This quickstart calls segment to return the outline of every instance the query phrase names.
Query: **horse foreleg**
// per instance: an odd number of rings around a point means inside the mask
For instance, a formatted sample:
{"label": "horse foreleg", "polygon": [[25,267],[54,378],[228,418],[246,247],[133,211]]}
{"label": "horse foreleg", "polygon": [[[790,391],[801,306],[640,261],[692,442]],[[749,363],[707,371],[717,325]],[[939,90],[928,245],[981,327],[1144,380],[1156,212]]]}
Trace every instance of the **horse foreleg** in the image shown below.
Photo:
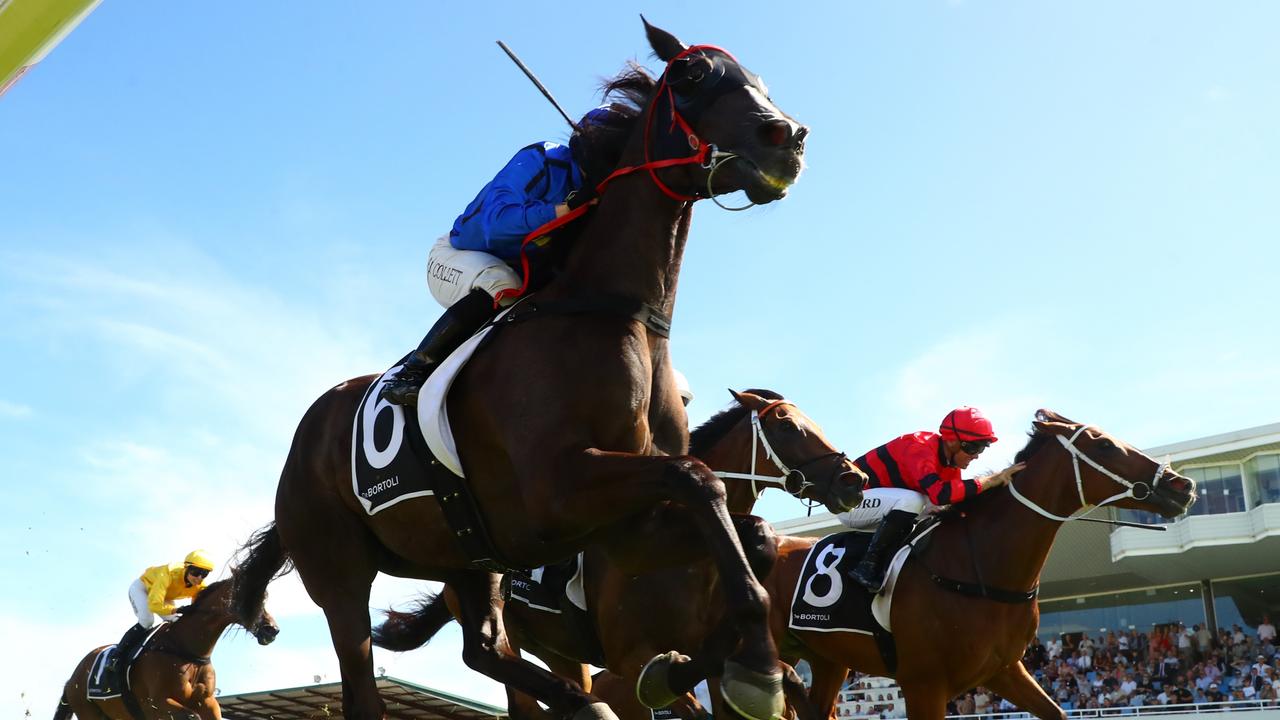
{"label": "horse foreleg", "polygon": [[825,660],[809,658],[808,661],[811,669],[812,683],[808,691],[807,697],[816,717],[824,720],[835,716],[834,711],[839,692],[848,674],[848,669]]}
{"label": "horse foreleg", "polygon": [[1035,680],[1026,669],[1022,662],[1018,661],[1002,670],[982,683],[983,685],[1027,711],[1044,720],[1065,720],[1066,714]]}
{"label": "horse foreleg", "polygon": [[943,720],[946,715],[946,704],[949,696],[945,688],[936,683],[912,683],[900,681],[902,693],[906,703],[907,716],[913,720]]}
{"label": "horse foreleg", "polygon": [[[534,649],[533,653],[541,659],[554,674],[578,685],[586,692],[592,693],[592,681],[588,666],[562,657],[549,651],[538,652]],[[507,685],[508,713],[513,720],[548,720],[554,717],[539,706],[536,699]],[[520,658],[524,643],[517,640],[515,633],[508,631],[508,646],[513,657]]]}
{"label": "horse foreleg", "polygon": [[557,716],[579,720],[617,720],[617,716],[605,704],[576,685],[520,658],[509,645],[502,620],[500,593],[500,576],[490,573],[467,573],[450,580],[450,585],[457,595],[464,641],[463,660],[468,667],[546,704]]}
{"label": "horse foreleg", "polygon": [[821,715],[817,712],[802,679],[791,665],[785,663],[781,663],[784,672],[783,685],[785,694],[795,720],[827,720],[827,716]]}
{"label": "horse foreleg", "polygon": [[533,523],[548,532],[586,523],[595,528],[615,526],[669,499],[684,505],[715,560],[727,608],[726,616],[736,627],[742,642],[723,670],[727,702],[746,717],[766,720],[782,713],[781,673],[777,669],[777,650],[767,628],[769,598],[750,568],[726,505],[724,484],[701,461],[691,457],[654,457],[589,449],[563,457],[551,469],[555,477],[529,486],[555,490],[539,497],[526,498],[526,508],[534,509]]}

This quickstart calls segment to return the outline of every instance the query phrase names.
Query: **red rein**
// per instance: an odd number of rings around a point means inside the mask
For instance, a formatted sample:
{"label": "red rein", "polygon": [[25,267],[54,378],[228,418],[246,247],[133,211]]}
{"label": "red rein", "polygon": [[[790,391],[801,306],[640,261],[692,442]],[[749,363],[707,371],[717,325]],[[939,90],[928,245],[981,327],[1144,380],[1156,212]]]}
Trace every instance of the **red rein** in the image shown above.
{"label": "red rein", "polygon": [[[677,110],[671,90],[666,83],[667,72],[673,63],[697,51],[714,50],[733,58],[731,54],[719,47],[710,45],[697,45],[687,48],[669,62],[646,111],[648,117],[644,130],[644,164],[618,168],[596,186],[596,195],[600,196],[614,179],[642,170],[647,171],[655,184],[665,195],[679,202],[693,202],[701,198],[677,194],[659,179],[656,170],[694,163],[704,164],[710,152],[710,146],[699,138],[694,130]],[[671,110],[671,121],[667,131],[673,134],[677,127],[684,132],[694,153],[689,156],[659,160],[651,160],[650,128],[654,123],[653,113],[657,100],[665,91]],[[494,296],[495,309],[505,300],[519,298],[527,292],[530,275],[527,247],[533,241],[585,214],[590,205],[584,204],[530,232],[522,241],[520,251],[522,283],[518,289],[504,289]]]}

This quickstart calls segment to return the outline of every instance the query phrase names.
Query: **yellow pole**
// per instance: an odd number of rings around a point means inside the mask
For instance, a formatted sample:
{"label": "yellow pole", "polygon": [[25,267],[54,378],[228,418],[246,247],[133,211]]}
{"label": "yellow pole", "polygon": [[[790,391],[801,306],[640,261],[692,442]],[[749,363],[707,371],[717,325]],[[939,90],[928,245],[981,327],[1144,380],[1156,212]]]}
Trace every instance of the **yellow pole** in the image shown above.
{"label": "yellow pole", "polygon": [[21,77],[41,60],[68,34],[97,7],[101,0],[0,0],[0,97],[12,87]]}

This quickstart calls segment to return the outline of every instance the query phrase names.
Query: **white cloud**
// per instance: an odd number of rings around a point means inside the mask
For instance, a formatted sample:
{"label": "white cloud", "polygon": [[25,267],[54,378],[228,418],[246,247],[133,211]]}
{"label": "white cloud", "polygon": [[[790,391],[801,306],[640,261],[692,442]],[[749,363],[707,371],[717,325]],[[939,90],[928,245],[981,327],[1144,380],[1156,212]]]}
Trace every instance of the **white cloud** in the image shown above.
{"label": "white cloud", "polygon": [[21,404],[0,400],[0,417],[15,418],[25,418],[32,415],[32,409],[28,406]]}

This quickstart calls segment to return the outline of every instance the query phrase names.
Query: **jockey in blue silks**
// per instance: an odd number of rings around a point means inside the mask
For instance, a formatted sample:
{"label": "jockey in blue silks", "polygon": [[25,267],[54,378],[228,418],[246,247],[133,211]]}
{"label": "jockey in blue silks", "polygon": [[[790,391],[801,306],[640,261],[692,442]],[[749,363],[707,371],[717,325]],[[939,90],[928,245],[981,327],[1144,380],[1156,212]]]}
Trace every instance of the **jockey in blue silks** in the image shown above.
{"label": "jockey in blue silks", "polygon": [[[455,220],[449,233],[437,240],[429,255],[428,284],[434,298],[447,308],[397,373],[383,386],[381,396],[399,405],[415,405],[420,386],[434,367],[493,316],[497,293],[520,288],[523,282],[513,266],[518,263],[524,239],[535,230],[585,203],[594,202],[594,185],[616,166],[617,157],[602,159],[587,150],[593,130],[624,127],[629,117],[616,105],[604,105],[586,113],[566,145],[545,141],[524,147],[486,184]],[[545,239],[539,239],[526,248],[532,263],[537,259]]]}

